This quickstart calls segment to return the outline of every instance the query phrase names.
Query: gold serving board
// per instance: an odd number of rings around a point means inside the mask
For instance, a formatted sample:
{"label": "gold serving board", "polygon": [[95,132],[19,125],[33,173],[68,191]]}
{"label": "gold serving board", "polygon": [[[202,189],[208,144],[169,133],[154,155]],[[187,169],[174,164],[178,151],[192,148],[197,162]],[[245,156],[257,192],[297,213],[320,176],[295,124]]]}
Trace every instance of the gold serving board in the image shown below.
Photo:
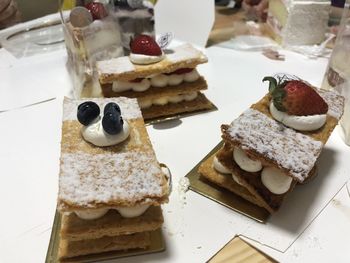
{"label": "gold serving board", "polygon": [[231,240],[210,259],[206,263],[229,263],[236,262],[255,263],[257,262],[262,263],[274,263],[278,262],[256,248],[247,243],[239,237],[236,236]]}
{"label": "gold serving board", "polygon": [[[165,244],[162,231],[163,230],[159,229],[158,230],[151,232],[151,246],[147,249],[133,249],[125,251],[113,251],[90,255],[76,257],[65,260],[60,262],[99,262],[105,260],[115,259],[123,257],[135,256],[140,255],[152,253],[161,252],[165,250]],[[61,217],[60,213],[56,211],[55,217],[51,234],[50,241],[47,253],[45,263],[55,263],[59,262],[58,257],[58,251],[60,235],[59,234],[61,226]]]}
{"label": "gold serving board", "polygon": [[233,210],[257,221],[264,224],[270,215],[268,211],[254,204],[227,190],[216,185],[201,177],[198,171],[199,166],[206,160],[216,152],[223,146],[223,142],[220,142],[217,146],[200,161],[186,176],[189,180],[190,184],[189,188],[194,191],[212,200]]}

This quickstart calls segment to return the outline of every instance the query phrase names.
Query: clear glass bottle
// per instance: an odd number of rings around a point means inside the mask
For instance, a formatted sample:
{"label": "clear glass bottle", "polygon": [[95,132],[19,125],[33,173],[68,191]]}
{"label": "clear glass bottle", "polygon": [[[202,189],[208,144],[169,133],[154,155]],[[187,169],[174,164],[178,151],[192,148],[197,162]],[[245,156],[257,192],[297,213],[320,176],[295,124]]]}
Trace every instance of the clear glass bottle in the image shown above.
{"label": "clear glass bottle", "polygon": [[115,58],[124,55],[121,37],[121,31],[117,20],[114,15],[114,5],[108,0],[58,0],[60,8],[66,47],[68,56],[67,67],[73,83],[73,94],[75,98],[86,97],[98,97],[102,96],[95,65],[97,61]]}
{"label": "clear glass bottle", "polygon": [[350,145],[350,12],[349,8],[350,0],[346,0],[341,21],[339,28],[335,45],[333,49],[325,75],[323,81],[321,89],[334,89],[336,90],[345,97],[345,104],[344,113],[342,118],[340,122],[342,137],[344,141],[347,145]]}

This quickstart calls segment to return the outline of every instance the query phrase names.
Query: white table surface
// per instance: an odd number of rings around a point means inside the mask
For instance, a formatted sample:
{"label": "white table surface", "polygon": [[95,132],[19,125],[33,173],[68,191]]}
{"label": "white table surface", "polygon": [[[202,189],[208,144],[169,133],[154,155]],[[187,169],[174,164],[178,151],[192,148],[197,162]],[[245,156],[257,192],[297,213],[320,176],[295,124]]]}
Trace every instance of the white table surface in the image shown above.
{"label": "white table surface", "polygon": [[[257,52],[241,52],[215,47],[206,50],[210,63],[200,66],[199,70],[207,79],[210,88],[204,93],[220,109],[214,112],[192,116],[180,120],[147,127],[152,142],[159,161],[167,164],[172,171],[174,185],[169,204],[163,206],[165,221],[164,228],[167,250],[162,253],[122,259],[117,262],[205,262],[233,237],[241,232],[236,223],[241,220],[241,216],[230,210],[191,191],[187,192],[184,198],[178,192],[178,181],[190,171],[220,140],[220,125],[231,121],[266,93],[267,87],[261,81],[264,76],[280,72],[286,72],[303,78],[315,85],[320,85],[327,62],[324,58],[312,60],[291,52],[285,51],[286,61],[282,62],[269,60]],[[43,262],[45,258],[56,205],[58,178],[58,168],[62,97],[69,94],[71,87],[70,80],[64,65],[66,58],[64,50],[18,61],[8,60],[12,67],[16,67],[16,63],[31,63],[38,69],[35,77],[55,95],[56,99],[27,107],[0,113],[1,128],[0,133],[0,155],[1,161],[0,192],[3,208],[0,220],[0,262]],[[350,241],[350,201],[348,189],[343,188],[321,213],[289,248],[283,253],[262,246],[258,247],[283,262],[350,262],[350,251],[347,247]],[[330,146],[337,151],[338,156],[343,156],[337,163],[350,172],[350,162],[346,162],[344,156],[350,156],[350,148],[343,145],[335,131],[330,139]],[[6,66],[4,53],[0,50],[1,68]],[[22,72],[21,78],[26,79],[26,72]]]}

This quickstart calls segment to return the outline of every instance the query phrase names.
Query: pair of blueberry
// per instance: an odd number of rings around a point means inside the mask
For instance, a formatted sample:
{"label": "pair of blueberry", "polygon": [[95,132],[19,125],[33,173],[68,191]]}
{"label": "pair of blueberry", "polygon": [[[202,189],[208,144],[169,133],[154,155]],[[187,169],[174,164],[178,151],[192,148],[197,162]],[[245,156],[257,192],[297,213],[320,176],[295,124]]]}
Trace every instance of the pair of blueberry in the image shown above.
{"label": "pair of blueberry", "polygon": [[[123,119],[121,115],[121,111],[119,105],[113,102],[109,102],[104,108],[104,115],[102,119],[102,125],[105,132],[111,135],[118,134],[123,128]],[[100,115],[100,108],[96,103],[91,101],[87,101],[79,105],[77,115],[78,120],[82,125],[87,126],[95,119]]]}

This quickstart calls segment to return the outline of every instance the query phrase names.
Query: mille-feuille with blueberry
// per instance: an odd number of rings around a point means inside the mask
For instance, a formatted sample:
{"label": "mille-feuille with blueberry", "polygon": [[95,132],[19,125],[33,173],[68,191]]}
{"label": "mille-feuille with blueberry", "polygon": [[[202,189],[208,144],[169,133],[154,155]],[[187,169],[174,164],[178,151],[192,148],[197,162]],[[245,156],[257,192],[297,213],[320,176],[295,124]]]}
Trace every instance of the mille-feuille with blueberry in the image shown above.
{"label": "mille-feuille with blueberry", "polygon": [[207,84],[203,76],[198,73],[196,66],[207,62],[207,57],[199,50],[188,44],[184,44],[176,47],[170,50],[163,50],[152,37],[145,35],[140,35],[131,41],[130,45],[131,51],[130,55],[113,59],[102,61],[98,61],[96,65],[102,90],[104,97],[114,97],[123,96],[138,99],[143,115],[146,120],[160,117],[175,115],[182,113],[191,112],[213,108],[213,104],[200,92],[207,89]]}
{"label": "mille-feuille with blueberry", "polygon": [[121,97],[110,99],[73,100],[65,98],[64,102],[61,149],[58,203],[58,210],[62,216],[62,221],[60,233],[59,256],[60,260],[65,260],[80,256],[118,250],[124,250],[137,248],[146,249],[150,246],[150,233],[160,228],[164,222],[160,205],[168,201],[169,188],[167,180],[169,170],[161,168],[157,160],[148,136],[137,100]]}

